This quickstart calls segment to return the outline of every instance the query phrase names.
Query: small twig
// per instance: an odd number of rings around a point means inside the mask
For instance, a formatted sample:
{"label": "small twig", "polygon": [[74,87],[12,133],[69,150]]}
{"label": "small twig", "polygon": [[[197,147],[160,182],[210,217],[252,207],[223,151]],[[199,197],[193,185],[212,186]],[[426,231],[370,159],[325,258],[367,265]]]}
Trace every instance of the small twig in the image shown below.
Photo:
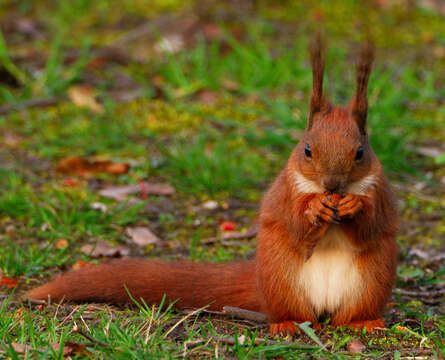
{"label": "small twig", "polygon": [[433,297],[437,297],[441,296],[445,294],[445,289],[426,291],[415,291],[405,290],[400,288],[396,288],[395,291],[397,294],[409,296],[414,297],[426,297],[428,298]]}
{"label": "small twig", "polygon": [[37,99],[33,99],[14,104],[10,104],[4,105],[0,107],[0,115],[4,115],[10,112],[15,111],[19,111],[31,108],[42,107],[46,107],[54,105],[64,100],[64,97],[52,97],[54,98]]}
{"label": "small twig", "polygon": [[77,327],[73,331],[77,333],[88,340],[92,343],[98,345],[102,347],[111,347],[111,345],[100,341],[95,339],[81,330]]}
{"label": "small twig", "polygon": [[[255,338],[254,340],[254,344],[256,345],[265,344],[269,346],[272,345],[304,345],[295,342],[289,341],[282,341],[266,340],[262,338]],[[236,343],[240,343],[240,339],[231,338],[213,337],[212,341],[228,345],[235,345]]]}
{"label": "small twig", "polygon": [[[30,299],[31,298],[21,299],[20,298],[17,300],[10,300],[8,303],[8,305],[21,305],[25,303],[25,304],[32,305],[42,305],[48,303],[44,300]],[[2,301],[6,300],[9,296],[8,294],[0,294],[0,301]]]}
{"label": "small twig", "polygon": [[240,308],[228,306],[224,306],[223,309],[223,314],[231,315],[232,316],[241,319],[249,320],[260,323],[264,323],[267,322],[268,318],[265,314]]}
{"label": "small twig", "polygon": [[[106,46],[101,48],[95,48],[89,49],[88,54],[93,60],[98,58],[103,59],[109,62],[119,63],[117,64],[125,65],[129,63],[138,63],[139,61],[130,57],[128,52],[118,47],[112,46]],[[68,52],[66,56],[66,61],[71,62],[75,61],[81,54],[82,50],[77,49],[73,49]]]}
{"label": "small twig", "polygon": [[439,290],[434,290],[426,291],[428,290],[420,291],[405,290],[403,289],[397,288],[396,290],[395,288],[395,293],[400,296],[405,297],[415,298],[420,300],[426,304],[430,304],[432,305],[436,304],[440,302],[440,297],[444,295],[445,295],[445,289],[440,288]]}
{"label": "small twig", "polygon": [[26,298],[28,299],[24,299],[24,302],[30,305],[43,305],[47,304],[47,302],[46,300],[42,300],[36,299]]}

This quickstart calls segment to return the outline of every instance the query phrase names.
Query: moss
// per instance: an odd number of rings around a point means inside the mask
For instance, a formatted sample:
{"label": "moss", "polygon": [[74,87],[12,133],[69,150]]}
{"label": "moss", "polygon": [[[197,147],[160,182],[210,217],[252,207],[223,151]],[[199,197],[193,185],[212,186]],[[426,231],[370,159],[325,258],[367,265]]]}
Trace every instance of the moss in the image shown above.
{"label": "moss", "polygon": [[384,8],[368,4],[362,1],[347,1],[339,0],[329,1],[311,0],[303,2],[296,0],[287,0],[284,5],[275,6],[265,1],[261,2],[262,13],[264,17],[290,21],[304,17],[308,17],[314,19],[313,25],[309,26],[311,30],[321,22],[323,26],[331,36],[347,38],[357,41],[369,33],[379,46],[389,48],[397,47],[402,48],[407,45],[417,46],[435,41],[441,41],[445,32],[445,24],[442,17],[433,11],[426,11],[414,6],[397,4]]}
{"label": "moss", "polygon": [[227,97],[214,105],[198,104],[183,102],[176,105],[166,101],[160,100],[153,100],[143,99],[116,106],[116,116],[120,118],[126,118],[130,117],[136,119],[139,129],[160,134],[172,134],[183,131],[190,132],[197,129],[202,125],[210,120],[217,120],[223,123],[229,121],[247,124],[251,124],[257,119],[258,115],[253,108],[260,109],[261,105],[248,100],[236,103],[232,97]]}

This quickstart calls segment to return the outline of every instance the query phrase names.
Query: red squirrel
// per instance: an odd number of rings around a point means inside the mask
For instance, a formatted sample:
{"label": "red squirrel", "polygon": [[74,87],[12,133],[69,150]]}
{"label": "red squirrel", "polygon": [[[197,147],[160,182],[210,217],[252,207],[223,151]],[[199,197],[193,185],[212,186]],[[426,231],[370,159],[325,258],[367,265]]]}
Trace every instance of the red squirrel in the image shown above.
{"label": "red squirrel", "polygon": [[270,321],[270,333],[294,333],[299,330],[295,323],[309,321],[318,329],[320,320],[329,317],[332,325],[366,326],[370,330],[383,324],[380,316],[390,294],[395,277],[397,248],[395,237],[398,225],[396,202],[378,159],[371,148],[367,132],[367,86],[375,54],[371,46],[364,46],[358,64],[355,95],[346,107],[334,106],[324,97],[322,88],[325,63],[319,37],[311,51],[313,85],[306,131],[291,155],[286,165],[266,193],[260,208],[256,260],[224,264],[152,261],[136,259],[123,259],[62,274],[46,284],[30,291],[26,296],[35,299],[46,299],[49,295],[52,300],[91,301],[118,303],[131,302],[128,292],[135,299],[144,299],[147,304],[159,304],[165,294],[167,301],[175,301],[175,308],[201,307],[209,304],[210,309],[219,310],[228,305],[265,313]]}

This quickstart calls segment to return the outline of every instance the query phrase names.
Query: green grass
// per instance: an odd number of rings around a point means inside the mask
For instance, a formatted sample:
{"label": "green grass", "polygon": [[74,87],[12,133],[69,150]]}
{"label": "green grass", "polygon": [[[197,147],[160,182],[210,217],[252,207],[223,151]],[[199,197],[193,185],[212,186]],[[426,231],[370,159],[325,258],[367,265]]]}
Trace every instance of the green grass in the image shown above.
{"label": "green grass", "polygon": [[[234,221],[240,230],[250,227],[257,213],[253,206],[284,164],[305,126],[311,83],[307,46],[314,27],[313,19],[322,16],[328,45],[325,91],[335,103],[346,105],[354,90],[353,58],[360,36],[356,26],[367,18],[379,50],[369,89],[371,143],[398,189],[403,221],[400,233],[401,260],[396,287],[412,289],[436,289],[444,284],[444,264],[422,261],[415,263],[409,251],[413,245],[434,254],[441,251],[445,232],[443,195],[439,183],[445,174],[439,165],[440,159],[420,157],[416,150],[423,146],[439,148],[444,141],[444,57],[437,56],[444,45],[444,18],[427,9],[395,7],[379,10],[356,1],[287,1],[279,5],[258,1],[255,10],[239,23],[236,11],[225,4],[214,4],[208,9],[193,8],[204,20],[221,24],[223,36],[207,41],[202,34],[176,54],[151,54],[148,58],[138,52],[159,39],[137,40],[121,46],[126,55],[141,55],[142,61],[125,64],[110,62],[91,70],[92,49],[109,45],[139,24],[172,10],[186,18],[192,1],[97,1],[81,0],[57,4],[43,0],[10,2],[0,8],[0,15],[13,19],[23,15],[41,22],[45,38],[30,38],[18,32],[3,31],[0,40],[0,65],[23,84],[17,88],[0,83],[0,103],[13,104],[36,98],[63,97],[55,106],[13,112],[0,117],[0,270],[19,282],[16,295],[39,284],[53,274],[70,269],[77,261],[101,262],[82,253],[81,246],[99,239],[130,247],[131,255],[216,262],[252,258],[256,246],[253,240],[206,245],[204,240],[219,234],[218,225],[223,221]],[[53,305],[41,308],[17,302],[15,297],[1,300],[10,291],[0,287],[0,357],[61,359],[64,342],[88,343],[87,352],[71,355],[77,359],[89,358],[108,359],[185,358],[212,358],[267,359],[320,358],[335,359],[403,357],[428,348],[427,356],[438,359],[444,353],[445,319],[440,306],[396,295],[386,318],[389,329],[373,335],[345,328],[328,328],[314,335],[308,330],[296,339],[270,338],[266,327],[204,312],[188,317],[167,307],[146,307],[143,303],[128,307]],[[90,178],[72,176],[80,185],[66,186],[66,176],[53,171],[58,161],[69,156],[96,156],[132,164],[129,173],[117,176],[97,173]],[[170,197],[152,196],[141,202],[119,202],[99,196],[96,189],[109,185],[135,184],[139,179],[172,183],[178,192]],[[98,114],[74,104],[66,97],[70,86],[91,81],[105,112]],[[136,247],[125,234],[126,226],[149,226],[164,242],[165,247]],[[141,92],[141,98],[123,104],[113,100],[112,90],[125,90],[117,79],[128,76]],[[349,340],[358,338],[367,348],[363,355],[346,353]],[[15,60],[26,50],[33,50],[42,61],[37,70],[31,62]],[[15,353],[10,343],[30,344],[28,354]],[[202,202],[217,199],[219,206],[216,210],[202,210]],[[68,51],[75,49],[80,54],[73,62],[66,62]],[[225,23],[213,17],[220,11],[229,12]],[[108,207],[105,213],[90,207],[99,201]],[[61,238],[69,240],[67,248],[56,248]],[[210,92],[212,100],[206,102],[202,92]],[[75,327],[92,337],[88,340],[80,335]],[[220,338],[230,338],[228,345]]]}
{"label": "green grass", "polygon": [[171,172],[170,179],[181,191],[199,194],[203,193],[212,196],[224,191],[228,196],[245,197],[248,190],[263,182],[267,175],[264,155],[252,151],[252,147],[249,148],[241,138],[235,138],[226,137],[214,140],[200,136],[191,144],[187,144],[183,141],[168,150],[169,158],[167,167]]}
{"label": "green grass", "polygon": [[[63,346],[73,346],[65,341],[84,344],[83,353],[76,355],[80,358],[92,356],[99,359],[111,358],[122,359],[135,359],[180,358],[184,355],[188,358],[214,358],[214,344],[220,342],[220,352],[239,359],[264,358],[275,358],[279,356],[289,359],[310,354],[314,357],[331,356],[333,349],[338,355],[334,358],[355,358],[340,349],[354,337],[340,330],[332,336],[334,343],[324,343],[315,335],[316,342],[307,341],[282,342],[263,339],[257,330],[253,331],[248,329],[235,331],[232,338],[227,336],[214,327],[214,322],[204,312],[198,317],[180,316],[172,311],[170,307],[150,307],[138,303],[136,308],[124,310],[106,307],[101,311],[90,311],[86,305],[69,308],[69,317],[60,318],[49,316],[54,310],[53,306],[42,312],[29,309],[26,305],[11,312],[9,303],[5,300],[0,308],[0,343],[4,348],[4,354],[13,359],[24,356],[15,351],[10,344],[15,343],[31,345],[24,358],[47,358],[56,359],[61,358]],[[408,335],[394,328],[388,330],[388,334],[410,346],[416,343],[413,339],[425,337],[423,325],[418,332],[412,330]],[[367,358],[381,358],[382,352],[376,350],[366,353]],[[86,328],[84,317],[89,320],[92,316],[95,321]],[[223,338],[233,341],[230,346],[224,345]],[[393,357],[398,350],[385,353]],[[439,334],[434,331],[430,336],[434,338]],[[366,338],[366,334],[353,336]],[[184,347],[178,347],[176,343],[183,343]],[[372,339],[367,345],[373,347]],[[445,330],[439,322],[439,329]],[[87,339],[81,334],[87,334]],[[53,349],[52,344],[58,345]]]}

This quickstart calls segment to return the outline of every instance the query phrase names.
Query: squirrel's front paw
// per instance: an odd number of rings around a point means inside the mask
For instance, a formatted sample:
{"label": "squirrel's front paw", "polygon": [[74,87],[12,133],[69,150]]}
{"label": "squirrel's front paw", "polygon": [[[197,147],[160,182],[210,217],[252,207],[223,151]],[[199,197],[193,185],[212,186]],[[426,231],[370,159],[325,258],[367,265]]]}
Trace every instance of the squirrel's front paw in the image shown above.
{"label": "squirrel's front paw", "polygon": [[316,226],[321,226],[323,222],[328,224],[333,223],[338,224],[340,220],[337,215],[337,209],[335,205],[331,200],[326,194],[316,194],[313,199],[309,202],[308,207],[305,213],[310,223]]}
{"label": "squirrel's front paw", "polygon": [[363,203],[362,196],[350,194],[348,194],[339,201],[338,206],[337,213],[340,218],[345,218],[350,219],[356,216],[363,208]]}

